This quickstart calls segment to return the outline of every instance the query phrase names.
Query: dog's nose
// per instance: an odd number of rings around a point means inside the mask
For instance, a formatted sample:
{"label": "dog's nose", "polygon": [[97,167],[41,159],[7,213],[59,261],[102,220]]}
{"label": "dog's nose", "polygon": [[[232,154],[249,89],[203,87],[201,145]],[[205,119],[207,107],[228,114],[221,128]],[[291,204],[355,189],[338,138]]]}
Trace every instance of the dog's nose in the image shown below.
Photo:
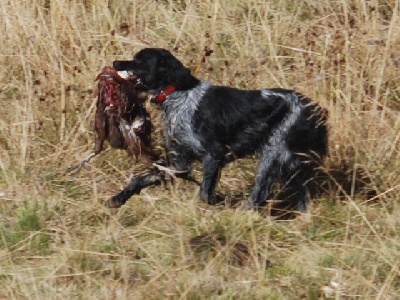
{"label": "dog's nose", "polygon": [[125,70],[124,67],[125,64],[124,61],[114,61],[113,64],[113,68],[117,70],[117,71],[121,71]]}

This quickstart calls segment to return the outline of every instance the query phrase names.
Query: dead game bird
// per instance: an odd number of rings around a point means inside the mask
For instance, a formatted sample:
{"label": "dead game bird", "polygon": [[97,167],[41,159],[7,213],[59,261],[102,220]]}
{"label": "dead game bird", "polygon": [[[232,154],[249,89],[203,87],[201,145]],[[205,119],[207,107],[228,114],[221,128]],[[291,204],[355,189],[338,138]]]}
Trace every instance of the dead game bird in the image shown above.
{"label": "dead game bird", "polygon": [[149,118],[149,115],[144,106],[145,99],[139,95],[135,88],[135,78],[130,78],[126,72],[118,72],[110,66],[106,66],[96,78],[98,81],[98,96],[97,100],[94,126],[95,132],[95,142],[94,151],[80,162],[68,168],[68,172],[78,169],[78,172],[93,157],[100,153],[103,149],[104,143],[107,140],[112,148],[126,150],[128,155],[138,157],[143,155],[145,159],[153,161],[158,159],[158,154],[153,150],[151,142],[151,136],[152,124]]}

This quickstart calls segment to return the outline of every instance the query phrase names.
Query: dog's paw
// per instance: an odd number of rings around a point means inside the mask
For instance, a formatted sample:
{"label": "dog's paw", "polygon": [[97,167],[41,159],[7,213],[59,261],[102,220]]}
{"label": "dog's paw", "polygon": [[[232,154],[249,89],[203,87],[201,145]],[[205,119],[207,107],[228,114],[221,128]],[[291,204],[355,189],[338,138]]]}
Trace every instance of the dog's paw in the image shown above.
{"label": "dog's paw", "polygon": [[108,200],[104,202],[104,206],[108,208],[119,208],[125,204],[125,203],[120,202],[113,198],[112,198],[108,199]]}
{"label": "dog's paw", "polygon": [[211,195],[211,196],[200,193],[200,198],[201,200],[209,205],[218,205],[223,203],[225,199],[225,197],[221,195],[215,194]]}

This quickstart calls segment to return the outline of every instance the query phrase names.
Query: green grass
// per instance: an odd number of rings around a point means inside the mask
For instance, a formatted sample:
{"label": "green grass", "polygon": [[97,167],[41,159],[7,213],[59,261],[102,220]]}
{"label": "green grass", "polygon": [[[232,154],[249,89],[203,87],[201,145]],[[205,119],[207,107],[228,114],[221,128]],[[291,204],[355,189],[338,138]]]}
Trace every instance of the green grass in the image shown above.
{"label": "green grass", "polygon": [[[331,1],[235,1],[141,1],[6,1],[0,4],[0,25],[2,29],[0,91],[0,299],[397,299],[400,294],[399,268],[400,246],[400,134],[399,110],[400,106],[400,25],[398,0],[352,1],[341,0]],[[145,163],[129,158],[120,150],[106,150],[78,174],[66,174],[65,169],[91,151],[94,143],[93,126],[96,83],[94,79],[101,69],[116,59],[128,59],[143,47],[163,47],[172,51],[197,76],[217,84],[247,88],[281,87],[295,89],[313,99],[329,111],[330,153],[324,165],[327,177],[321,178],[322,193],[316,198],[311,213],[290,219],[272,217],[267,211],[253,212],[236,210],[236,205],[248,197],[254,179],[256,156],[236,161],[223,170],[219,191],[227,197],[225,206],[209,206],[199,201],[197,185],[176,180],[177,184],[146,189],[118,210],[105,208],[102,203],[122,188],[132,172],[138,173],[147,168]],[[148,108],[156,126],[154,134],[156,144],[162,146],[162,131],[158,109],[149,104]],[[201,166],[195,164],[195,177],[201,178]],[[205,47],[214,50],[210,56],[205,56]]]}
{"label": "green grass", "polygon": [[9,251],[11,251],[15,249],[22,250],[41,255],[45,255],[50,249],[51,237],[50,233],[46,231],[44,221],[40,219],[47,214],[45,209],[39,210],[36,205],[30,204],[23,208],[17,209],[16,214],[16,220],[10,224],[1,224],[0,231],[1,236],[0,247]]}

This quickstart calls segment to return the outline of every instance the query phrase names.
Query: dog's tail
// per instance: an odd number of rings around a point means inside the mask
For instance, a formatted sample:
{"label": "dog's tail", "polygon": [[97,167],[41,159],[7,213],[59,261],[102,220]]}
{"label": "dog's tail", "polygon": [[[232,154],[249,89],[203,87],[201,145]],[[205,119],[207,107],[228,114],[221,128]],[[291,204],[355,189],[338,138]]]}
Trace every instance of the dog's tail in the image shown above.
{"label": "dog's tail", "polygon": [[289,138],[290,146],[294,152],[299,152],[308,155],[318,162],[319,165],[323,160],[328,154],[328,127],[327,122],[328,118],[328,114],[327,110],[319,105],[315,102],[299,93],[294,93],[302,108],[300,115],[289,134]]}

